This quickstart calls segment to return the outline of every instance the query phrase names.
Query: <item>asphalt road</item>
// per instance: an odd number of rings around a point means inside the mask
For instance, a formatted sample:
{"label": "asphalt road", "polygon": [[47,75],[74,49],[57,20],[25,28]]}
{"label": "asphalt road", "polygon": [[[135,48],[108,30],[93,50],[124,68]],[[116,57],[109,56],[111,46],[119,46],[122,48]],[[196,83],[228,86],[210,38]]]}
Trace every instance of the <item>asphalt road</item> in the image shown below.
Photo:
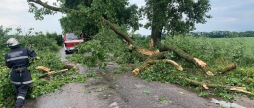
{"label": "asphalt road", "polygon": [[[141,79],[134,76],[131,72],[127,72],[120,74],[112,74],[113,70],[119,66],[115,63],[109,63],[108,66],[109,70],[107,71],[96,69],[90,70],[82,66],[77,64],[79,68],[81,74],[85,74],[89,72],[97,72],[100,78],[88,78],[87,83],[73,83],[67,84],[59,89],[54,93],[49,93],[39,97],[34,100],[26,100],[25,108],[220,108],[219,104],[224,101],[212,101],[212,99],[200,97],[195,93],[173,84],[168,84],[157,82],[147,82]],[[253,101],[245,97],[244,98],[240,98],[234,103],[230,103],[224,102],[224,106],[236,106],[236,108],[250,108],[254,107]],[[65,58],[66,56],[64,53],[63,48],[60,52],[63,61],[68,62]]]}

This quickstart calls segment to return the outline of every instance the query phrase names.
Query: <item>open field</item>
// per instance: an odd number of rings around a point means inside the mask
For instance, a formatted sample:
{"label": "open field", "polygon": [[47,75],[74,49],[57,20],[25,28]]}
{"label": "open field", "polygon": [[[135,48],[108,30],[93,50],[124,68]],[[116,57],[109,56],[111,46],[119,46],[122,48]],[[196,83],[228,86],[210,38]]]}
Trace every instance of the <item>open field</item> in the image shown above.
{"label": "open field", "polygon": [[222,41],[237,41],[242,42],[242,43],[250,48],[254,47],[254,37],[243,37],[239,38],[211,38],[211,40]]}

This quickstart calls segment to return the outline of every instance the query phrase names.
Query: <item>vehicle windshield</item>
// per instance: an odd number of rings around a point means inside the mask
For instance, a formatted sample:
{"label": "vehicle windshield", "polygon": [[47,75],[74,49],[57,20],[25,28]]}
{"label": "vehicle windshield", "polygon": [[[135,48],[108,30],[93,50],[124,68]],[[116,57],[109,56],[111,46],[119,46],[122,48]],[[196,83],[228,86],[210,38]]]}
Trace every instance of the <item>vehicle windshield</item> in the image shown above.
{"label": "vehicle windshield", "polygon": [[73,34],[66,34],[66,39],[69,40],[74,40],[79,38],[75,35]]}

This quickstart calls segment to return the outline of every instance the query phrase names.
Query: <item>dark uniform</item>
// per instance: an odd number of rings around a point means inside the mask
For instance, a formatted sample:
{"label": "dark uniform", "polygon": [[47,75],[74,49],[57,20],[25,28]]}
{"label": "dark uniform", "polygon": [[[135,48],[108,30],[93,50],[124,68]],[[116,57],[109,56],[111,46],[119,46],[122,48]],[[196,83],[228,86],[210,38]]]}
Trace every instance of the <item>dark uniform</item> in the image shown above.
{"label": "dark uniform", "polygon": [[8,68],[12,69],[10,76],[11,78],[11,83],[15,85],[16,89],[17,97],[16,104],[16,108],[19,108],[23,107],[25,98],[26,96],[29,85],[30,84],[32,83],[32,78],[30,72],[27,68],[27,67],[29,64],[29,57],[36,57],[37,54],[35,52],[28,49],[27,48],[15,47],[16,48],[11,48],[11,49],[5,56],[5,61]]}

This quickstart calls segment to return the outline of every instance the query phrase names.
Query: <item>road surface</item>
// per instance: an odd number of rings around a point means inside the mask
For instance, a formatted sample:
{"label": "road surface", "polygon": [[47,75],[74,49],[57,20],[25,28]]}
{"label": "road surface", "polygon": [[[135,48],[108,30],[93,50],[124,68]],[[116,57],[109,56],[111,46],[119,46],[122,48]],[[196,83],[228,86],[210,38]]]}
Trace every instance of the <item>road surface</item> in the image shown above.
{"label": "road surface", "polygon": [[[28,99],[25,104],[25,108],[220,108],[220,103],[228,107],[236,106],[236,108],[253,108],[254,106],[253,101],[245,97],[237,99],[236,103],[228,103],[223,101],[219,101],[215,99],[204,98],[200,97],[195,93],[173,84],[168,84],[157,82],[147,82],[141,79],[136,77],[130,72],[125,72],[121,74],[112,74],[113,70],[119,67],[116,63],[109,63],[108,66],[109,70],[107,71],[96,69],[90,70],[78,64],[77,65],[79,68],[81,74],[85,74],[89,72],[97,72],[101,78],[88,78],[86,83],[70,83],[60,88],[54,93],[50,93],[40,96],[34,100]],[[63,49],[58,53],[62,55],[62,60],[67,63],[66,56]]]}

